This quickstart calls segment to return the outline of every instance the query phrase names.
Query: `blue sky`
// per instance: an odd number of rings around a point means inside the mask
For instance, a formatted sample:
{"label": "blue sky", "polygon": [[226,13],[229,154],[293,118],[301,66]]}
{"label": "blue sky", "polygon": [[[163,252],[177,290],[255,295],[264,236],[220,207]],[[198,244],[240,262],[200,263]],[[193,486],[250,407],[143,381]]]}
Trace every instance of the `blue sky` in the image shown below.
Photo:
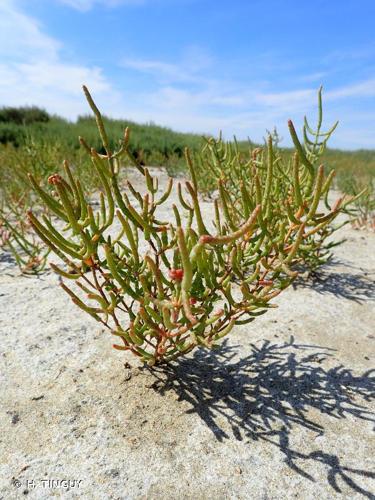
{"label": "blue sky", "polygon": [[341,122],[330,145],[346,149],[375,148],[375,0],[250,0],[246,1],[194,0],[0,0],[0,105],[37,105],[71,119],[88,111],[80,89],[83,83],[87,84],[104,114],[144,122],[152,121],[178,130],[216,134],[221,128],[228,139],[235,133],[237,137],[261,140],[267,130],[276,125],[284,139],[284,145],[290,144],[285,122],[291,117],[300,127],[303,115],[307,113],[313,123],[316,113],[316,93],[320,84],[324,86],[325,119],[327,126],[337,119]]}

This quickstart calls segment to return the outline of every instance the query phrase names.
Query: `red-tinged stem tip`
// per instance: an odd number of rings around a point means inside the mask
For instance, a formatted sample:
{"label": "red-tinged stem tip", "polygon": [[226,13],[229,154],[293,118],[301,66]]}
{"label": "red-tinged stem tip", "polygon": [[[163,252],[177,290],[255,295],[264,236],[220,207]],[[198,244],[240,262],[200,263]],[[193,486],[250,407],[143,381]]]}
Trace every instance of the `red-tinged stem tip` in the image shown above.
{"label": "red-tinged stem tip", "polygon": [[52,185],[56,185],[62,182],[62,177],[58,174],[54,174],[48,177],[48,183]]}
{"label": "red-tinged stem tip", "polygon": [[173,269],[173,268],[169,270],[169,278],[175,281],[182,281],[184,273],[183,269]]}
{"label": "red-tinged stem tip", "polygon": [[200,238],[200,243],[204,244],[209,243],[215,238],[211,235],[202,235]]}

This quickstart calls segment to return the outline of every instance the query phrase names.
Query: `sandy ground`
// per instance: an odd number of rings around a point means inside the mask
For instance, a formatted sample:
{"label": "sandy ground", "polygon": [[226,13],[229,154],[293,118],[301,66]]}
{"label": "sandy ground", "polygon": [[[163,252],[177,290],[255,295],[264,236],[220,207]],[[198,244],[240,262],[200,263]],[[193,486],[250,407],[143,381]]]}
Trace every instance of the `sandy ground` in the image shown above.
{"label": "sandy ground", "polygon": [[154,372],[140,366],[136,360],[112,349],[111,335],[103,332],[96,322],[72,305],[51,273],[29,278],[20,276],[14,264],[3,256],[0,266],[1,390],[0,425],[0,499],[20,498],[45,499],[54,497],[96,499],[198,499],[375,498],[374,377],[375,303],[375,235],[345,227],[339,233],[348,240],[335,250],[335,258],[314,280],[300,281],[277,298],[278,307],[249,325],[236,328],[219,351],[197,350],[168,369]]}

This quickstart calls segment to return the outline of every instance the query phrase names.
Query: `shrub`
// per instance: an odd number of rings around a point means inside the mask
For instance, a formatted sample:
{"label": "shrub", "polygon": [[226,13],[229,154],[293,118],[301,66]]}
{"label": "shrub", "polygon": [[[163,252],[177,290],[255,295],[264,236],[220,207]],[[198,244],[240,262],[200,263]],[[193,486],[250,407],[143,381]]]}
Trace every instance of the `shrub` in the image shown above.
{"label": "shrub", "polygon": [[[45,182],[62,162],[66,152],[61,143],[55,142],[51,144],[44,140],[27,137],[22,148],[17,148],[9,144],[0,148],[0,229],[1,233],[0,244],[1,250],[12,254],[18,266],[23,273],[38,273],[44,270],[49,249],[36,236],[30,225],[25,219],[25,212],[36,204],[36,197],[30,186],[28,174],[32,174],[38,182]],[[73,171],[85,186],[86,191],[91,192],[97,185],[97,179],[87,167],[86,155],[83,159],[82,152],[74,155]],[[43,207],[44,217],[49,217],[47,207]]]}
{"label": "shrub", "polygon": [[[318,124],[314,131],[305,117],[303,129],[303,144],[299,139],[291,119],[288,126],[296,150],[290,152],[280,151],[277,146],[280,140],[276,129],[268,135],[265,147],[250,147],[245,152],[236,142],[224,142],[221,136],[217,139],[209,138],[201,153],[195,156],[197,165],[200,190],[211,196],[217,196],[222,204],[238,224],[247,214],[246,207],[247,199],[261,198],[261,186],[269,186],[270,200],[267,213],[276,218],[285,217],[292,223],[299,224],[301,217],[309,212],[308,206],[311,202],[316,210],[321,210],[320,202],[323,202],[330,213],[324,214],[319,212],[314,216],[308,215],[309,221],[314,227],[304,235],[304,243],[299,246],[297,258],[310,272],[314,271],[331,257],[331,249],[339,242],[329,241],[329,237],[340,227],[331,224],[340,213],[348,213],[348,206],[354,199],[339,199],[332,209],[329,204],[329,195],[335,173],[332,169],[325,180],[323,167],[319,162],[326,149],[327,142],[336,128],[337,122],[326,132],[321,131],[323,117],[321,89],[318,94]],[[358,193],[357,200],[362,193]]]}
{"label": "shrub", "polygon": [[0,123],[0,144],[12,144],[16,147],[20,146],[23,142],[25,137],[25,131],[20,127],[12,123]]}
{"label": "shrub", "polygon": [[369,175],[361,177],[354,177],[349,174],[341,176],[339,180],[339,187],[345,192],[352,195],[354,198],[353,209],[348,212],[351,218],[351,222],[354,228],[361,229],[370,229],[375,230],[375,175]]}
{"label": "shrub", "polygon": [[[9,196],[0,208],[0,248],[11,253],[22,273],[27,274],[34,274],[42,272],[45,268],[50,250],[36,235],[31,229],[31,225],[25,218],[25,210],[30,206],[26,195],[24,198],[14,199]],[[48,219],[48,213],[45,209],[45,215]]]}
{"label": "shrub", "polygon": [[48,122],[50,118],[49,114],[44,110],[34,106],[32,107],[6,107],[0,108],[0,122],[7,123],[13,123],[19,125],[27,125],[36,122]]}
{"label": "shrub", "polygon": [[[220,201],[215,201],[214,229],[210,231],[199,200],[196,167],[187,150],[186,157],[191,179],[183,186],[178,182],[179,206],[172,205],[175,222],[163,220],[161,206],[166,204],[173,188],[172,178],[163,194],[158,191],[158,180],[138,162],[130,148],[128,128],[117,152],[112,151],[102,117],[88,91],[84,88],[87,100],[95,115],[105,154],[100,154],[81,139],[101,182],[100,209],[96,211],[85,196],[80,182],[65,162],[65,176],[53,175],[48,179],[55,192],[51,194],[30,175],[33,188],[57,219],[64,223],[64,228],[29,211],[28,218],[37,234],[61,260],[62,264],[50,264],[60,276],[62,287],[75,304],[110,330],[120,341],[113,346],[120,350],[128,350],[150,365],[170,361],[198,346],[213,347],[237,324],[249,323],[273,305],[269,302],[289,285],[296,276],[293,266],[298,262],[298,250],[306,238],[328,223],[337,210],[323,216],[317,213],[318,202],[329,181],[323,179],[323,168],[311,174],[312,189],[305,193],[301,186],[300,176],[296,175],[286,203],[280,203],[280,197],[274,196],[281,185],[270,138],[268,145],[267,170],[261,175],[255,174],[251,185],[242,182],[240,209],[236,206],[225,182],[219,182]],[[135,165],[142,180],[142,193],[128,181],[126,193],[121,191],[118,178],[121,159],[126,156]],[[296,159],[295,172],[299,173],[299,163]],[[296,208],[297,215],[290,216]]]}

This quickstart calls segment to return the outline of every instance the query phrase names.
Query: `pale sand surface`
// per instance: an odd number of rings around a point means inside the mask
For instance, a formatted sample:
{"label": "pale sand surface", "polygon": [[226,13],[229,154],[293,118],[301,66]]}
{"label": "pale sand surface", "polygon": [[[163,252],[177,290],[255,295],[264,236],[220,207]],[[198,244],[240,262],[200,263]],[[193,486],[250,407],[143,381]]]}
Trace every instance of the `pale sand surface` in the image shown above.
{"label": "pale sand surface", "polygon": [[[339,233],[348,240],[335,250],[335,259],[321,271],[317,279],[301,280],[275,300],[279,306],[247,326],[236,327],[219,351],[197,350],[165,371],[152,372],[140,367],[134,358],[112,349],[112,339],[95,321],[73,306],[51,273],[29,278],[20,276],[14,264],[4,259],[0,263],[1,394],[0,411],[0,499],[27,498],[148,499],[198,499],[375,498],[374,378],[375,304],[375,235],[345,226]],[[80,486],[69,489],[43,487],[42,479],[81,480]],[[213,207],[206,202],[204,206],[209,218]]]}

